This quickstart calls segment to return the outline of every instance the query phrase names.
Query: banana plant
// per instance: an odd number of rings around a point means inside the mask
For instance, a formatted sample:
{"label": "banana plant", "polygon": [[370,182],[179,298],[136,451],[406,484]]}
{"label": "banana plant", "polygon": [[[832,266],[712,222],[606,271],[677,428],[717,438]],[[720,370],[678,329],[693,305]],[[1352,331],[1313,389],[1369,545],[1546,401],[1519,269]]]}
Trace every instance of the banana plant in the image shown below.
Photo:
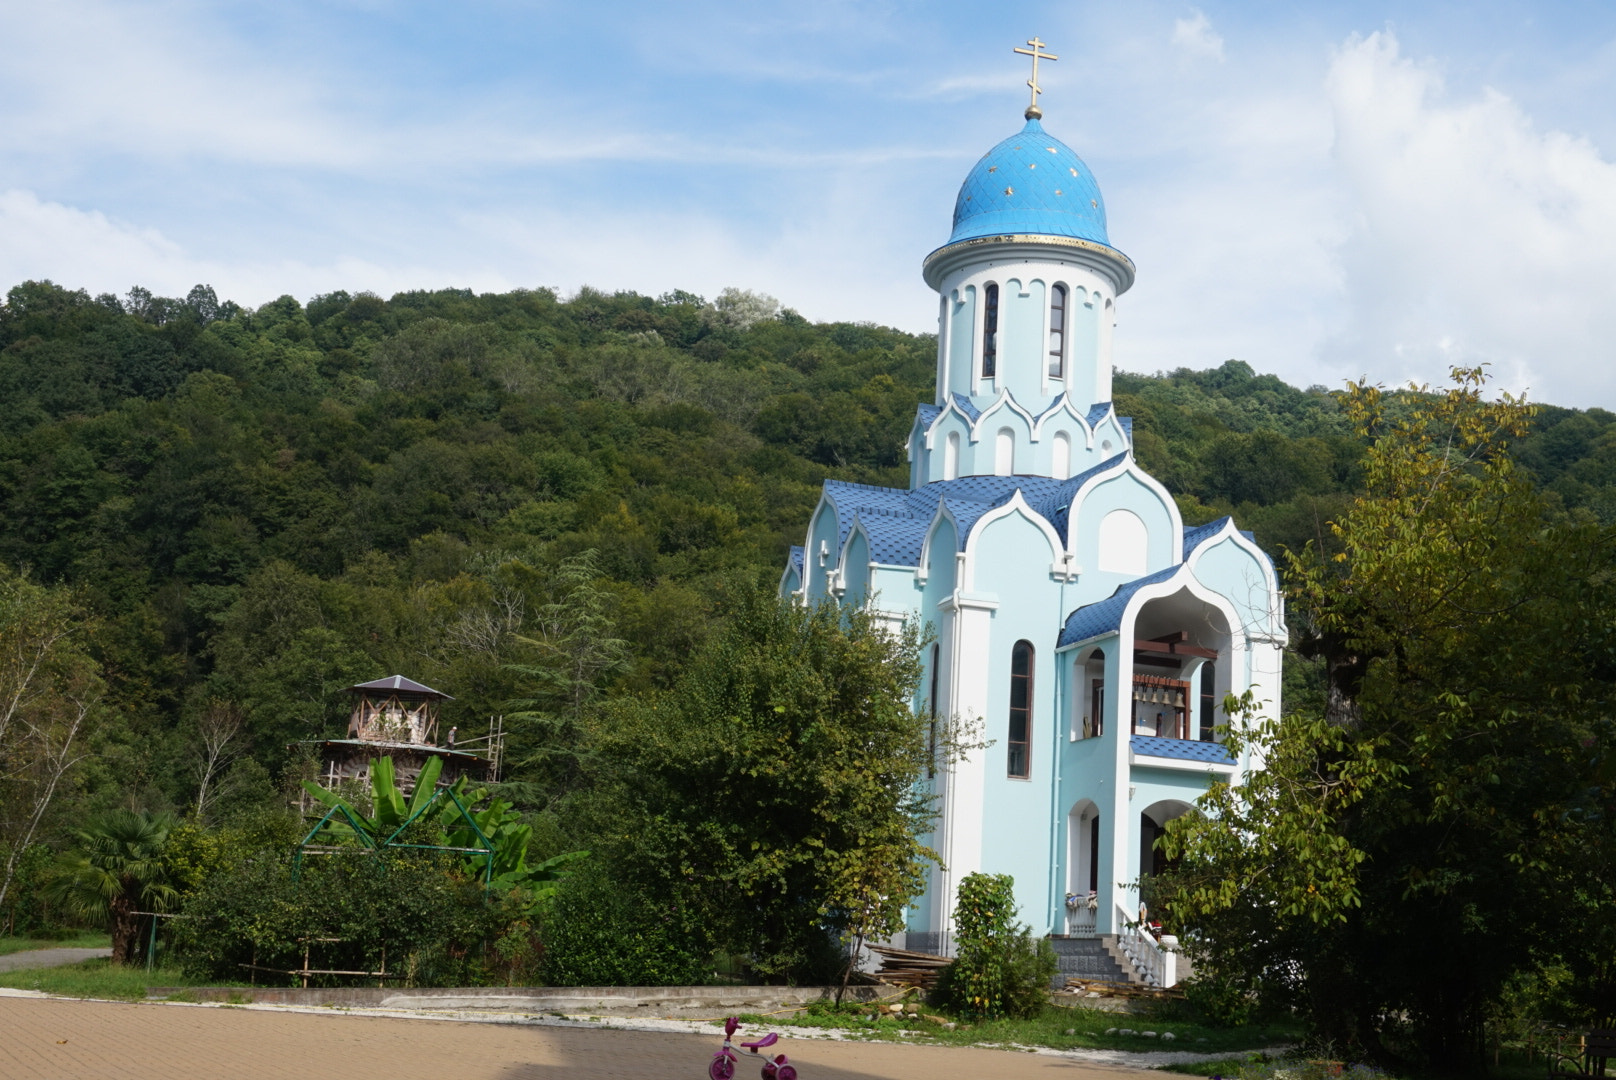
{"label": "banana plant", "polygon": [[323,829],[331,840],[339,841],[351,838],[372,849],[380,849],[406,824],[422,813],[437,792],[437,781],[442,771],[442,759],[428,758],[419,776],[413,794],[407,800],[397,784],[394,762],[390,757],[384,757],[371,764],[372,815],[364,815],[347,799],[310,781],[302,782],[306,791],[330,810],[305,841],[305,845]]}
{"label": "banana plant", "polygon": [[[437,788],[442,759],[431,758],[426,762],[408,799],[398,787],[393,760],[384,756],[371,765],[372,813],[366,816],[346,798],[307,780],[303,787],[328,810],[299,846],[299,856],[313,842],[355,842],[376,852],[390,846],[453,850],[463,855],[468,871],[482,875],[488,888],[503,892],[519,887],[530,891],[535,906],[548,898],[571,871],[566,868],[589,855],[588,851],[566,852],[529,867],[526,860],[533,833],[508,802],[495,798],[482,809],[471,809],[489,795],[483,788],[467,793],[463,777],[448,788]],[[420,820],[437,825],[435,844],[400,843],[399,838],[407,826]]]}

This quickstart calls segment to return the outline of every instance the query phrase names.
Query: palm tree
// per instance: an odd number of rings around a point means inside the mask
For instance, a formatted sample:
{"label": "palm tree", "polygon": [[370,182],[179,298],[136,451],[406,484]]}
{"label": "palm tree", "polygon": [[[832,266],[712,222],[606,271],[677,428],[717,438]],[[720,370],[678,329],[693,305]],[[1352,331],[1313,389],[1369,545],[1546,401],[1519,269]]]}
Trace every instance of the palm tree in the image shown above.
{"label": "palm tree", "polygon": [[91,821],[88,827],[75,833],[79,849],[62,857],[51,889],[54,899],[79,916],[106,918],[112,937],[112,959],[115,964],[132,964],[140,958],[140,913],[161,911],[179,896],[166,881],[161,855],[174,822],[169,816],[115,809]]}

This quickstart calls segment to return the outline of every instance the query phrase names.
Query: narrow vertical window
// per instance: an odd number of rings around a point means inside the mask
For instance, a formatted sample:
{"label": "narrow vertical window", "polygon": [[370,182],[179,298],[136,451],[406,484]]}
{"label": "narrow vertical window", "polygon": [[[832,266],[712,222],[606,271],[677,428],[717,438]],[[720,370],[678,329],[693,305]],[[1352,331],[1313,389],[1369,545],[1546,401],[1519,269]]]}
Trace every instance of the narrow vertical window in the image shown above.
{"label": "narrow vertical window", "polygon": [[1101,834],[1100,825],[1100,818],[1097,814],[1090,819],[1089,872],[1089,883],[1088,887],[1090,892],[1097,892],[1099,880],[1099,850]]}
{"label": "narrow vertical window", "polygon": [[938,727],[938,703],[940,646],[934,643],[931,652],[929,707],[930,718],[929,733],[928,777],[935,777]]}
{"label": "narrow vertical window", "polygon": [[1103,650],[1095,649],[1088,662],[1099,665],[1100,676],[1092,680],[1091,689],[1090,736],[1095,737],[1103,735],[1105,700],[1104,666],[1105,656]]}
{"label": "narrow vertical window", "polygon": [[1030,744],[1033,691],[1033,672],[1034,650],[1030,642],[1020,641],[1014,647],[1012,653],[1008,731],[1007,736],[1008,751],[1007,774],[1015,778],[1026,778],[1030,776]]}
{"label": "narrow vertical window", "polygon": [[999,286],[994,283],[988,283],[984,290],[984,310],[982,360],[982,378],[996,378],[996,353],[999,306]]}
{"label": "narrow vertical window", "polygon": [[1066,286],[1057,283],[1051,290],[1049,335],[1048,348],[1048,376],[1052,379],[1064,379],[1064,350],[1066,323],[1066,312],[1068,293]]}
{"label": "narrow vertical window", "polygon": [[1051,458],[1051,475],[1056,479],[1066,479],[1070,476],[1071,454],[1071,443],[1069,435],[1065,432],[1058,432],[1053,440]]}
{"label": "narrow vertical window", "polygon": [[960,438],[958,432],[950,432],[947,437],[944,450],[943,480],[956,480],[959,475],[959,464]]}
{"label": "narrow vertical window", "polygon": [[1004,428],[997,433],[995,444],[995,474],[1001,476],[1010,476],[1015,474],[1015,434],[1010,428]]}
{"label": "narrow vertical window", "polygon": [[1213,742],[1215,733],[1215,662],[1208,661],[1202,665],[1200,683],[1200,712],[1199,735],[1200,741]]}

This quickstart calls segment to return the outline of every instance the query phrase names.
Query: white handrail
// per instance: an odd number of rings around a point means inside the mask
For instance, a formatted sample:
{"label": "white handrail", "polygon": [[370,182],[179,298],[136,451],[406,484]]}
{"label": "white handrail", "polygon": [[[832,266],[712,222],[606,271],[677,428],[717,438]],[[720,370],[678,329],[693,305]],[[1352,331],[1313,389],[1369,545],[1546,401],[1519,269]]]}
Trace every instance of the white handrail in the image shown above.
{"label": "white handrail", "polygon": [[1116,904],[1115,915],[1117,921],[1119,946],[1146,985],[1164,988],[1174,985],[1177,979],[1175,954],[1166,949],[1120,906]]}

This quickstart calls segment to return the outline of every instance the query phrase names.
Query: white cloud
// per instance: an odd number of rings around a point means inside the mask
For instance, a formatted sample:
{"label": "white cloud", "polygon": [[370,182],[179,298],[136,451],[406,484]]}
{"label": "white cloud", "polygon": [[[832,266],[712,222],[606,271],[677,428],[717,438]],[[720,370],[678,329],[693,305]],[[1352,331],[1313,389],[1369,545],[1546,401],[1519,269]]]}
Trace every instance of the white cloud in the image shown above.
{"label": "white cloud", "polygon": [[1222,37],[1213,30],[1209,19],[1202,11],[1195,10],[1191,18],[1175,20],[1172,44],[1195,56],[1207,57],[1222,61],[1224,57],[1224,42]]}
{"label": "white cloud", "polygon": [[1392,34],[1349,39],[1334,58],[1326,84],[1334,114],[1335,156],[1356,223],[1341,252],[1348,308],[1345,327],[1323,345],[1323,355],[1335,364],[1387,378],[1442,379],[1451,363],[1490,362],[1501,385],[1556,403],[1616,405],[1616,366],[1611,363],[1616,331],[1616,167],[1589,142],[1560,131],[1541,131],[1511,98],[1490,89],[1466,101],[1449,101],[1438,70],[1403,57]]}
{"label": "white cloud", "polygon": [[443,265],[383,266],[363,258],[341,255],[319,265],[290,259],[236,260],[199,257],[155,230],[112,220],[103,214],[42,200],[30,191],[12,189],[0,193],[0,282],[6,287],[27,280],[51,279],[66,287],[121,294],[138,284],[160,295],[182,296],[196,283],[212,284],[220,297],[255,306],[288,292],[303,299],[337,289],[372,290],[385,295],[398,290],[453,284],[491,290],[512,288],[512,281],[496,273],[470,268],[458,278],[447,277]]}

